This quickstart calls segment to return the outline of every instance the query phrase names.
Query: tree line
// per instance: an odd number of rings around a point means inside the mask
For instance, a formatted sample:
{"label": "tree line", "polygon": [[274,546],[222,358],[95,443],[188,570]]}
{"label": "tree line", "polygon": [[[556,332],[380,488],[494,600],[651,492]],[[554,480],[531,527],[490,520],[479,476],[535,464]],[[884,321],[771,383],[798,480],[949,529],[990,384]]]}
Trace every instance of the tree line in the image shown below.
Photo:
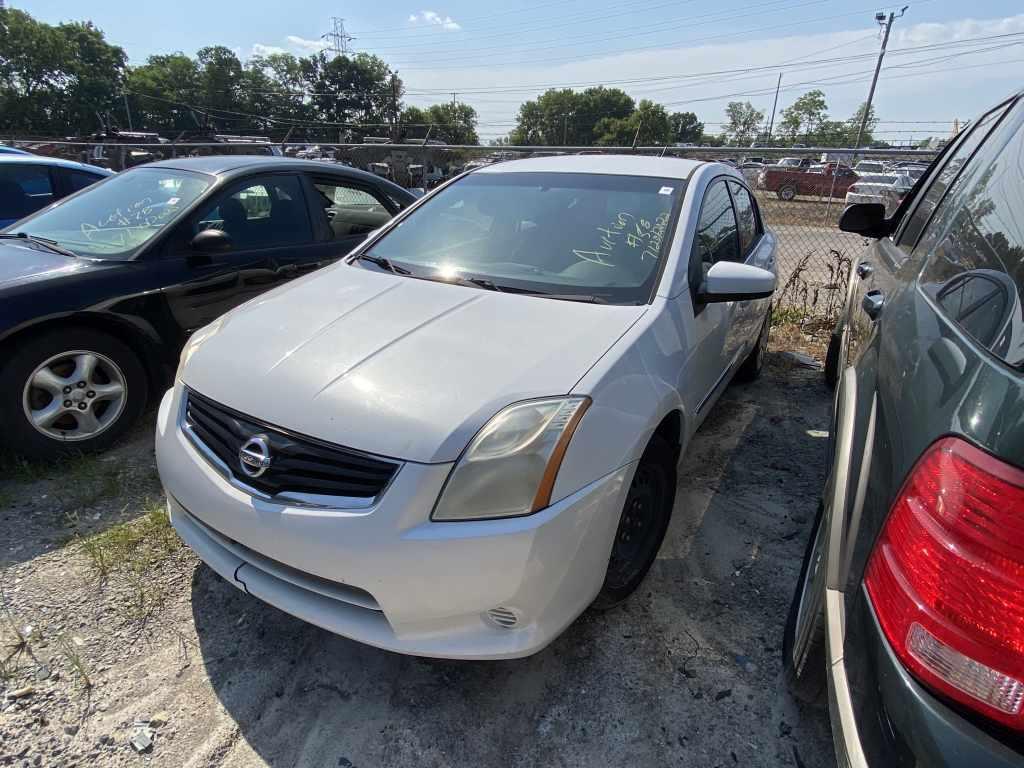
{"label": "tree line", "polygon": [[[43,24],[19,9],[0,9],[0,133],[24,136],[81,136],[114,129],[156,132],[169,137],[205,132],[291,136],[293,140],[358,141],[371,134],[399,141],[433,139],[453,144],[479,144],[477,112],[471,105],[455,101],[421,107],[404,105],[404,83],[382,58],[366,53],[332,57],[323,51],[306,56],[275,52],[242,60],[227,46],[207,46],[192,56],[179,52],[150,56],[143,65],[129,66],[125,50],[106,41],[102,31],[89,22]],[[747,146],[768,141],[765,114],[747,102],[729,102],[722,131],[711,134],[693,111],[669,112],[664,105],[645,99],[638,102],[618,88],[595,87],[582,90],[551,89],[520,105],[514,130],[491,144],[597,146],[691,144]],[[772,143],[802,143],[815,146],[851,146],[864,108],[847,120],[831,120],[823,91],[813,89],[782,111],[772,133]],[[877,120],[871,112],[862,145],[870,143]]]}

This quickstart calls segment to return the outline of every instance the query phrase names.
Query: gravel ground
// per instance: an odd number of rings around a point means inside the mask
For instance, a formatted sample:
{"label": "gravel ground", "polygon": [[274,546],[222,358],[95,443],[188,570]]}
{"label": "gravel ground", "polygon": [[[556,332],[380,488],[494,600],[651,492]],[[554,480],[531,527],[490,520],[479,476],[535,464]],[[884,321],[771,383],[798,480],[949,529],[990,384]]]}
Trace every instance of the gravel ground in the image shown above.
{"label": "gravel ground", "polygon": [[[681,467],[675,516],[657,562],[640,590],[623,606],[605,614],[587,612],[548,649],[530,658],[494,664],[412,659],[369,648],[311,627],[233,589],[179,545],[164,547],[135,570],[111,563],[103,576],[87,545],[123,530],[161,499],[151,448],[151,421],[143,424],[126,444],[106,456],[45,469],[5,464],[0,482],[0,627],[6,660],[0,685],[0,765],[130,766],[593,766],[597,765],[792,766],[811,768],[834,765],[827,713],[798,705],[784,690],[780,660],[781,630],[822,483],[829,397],[818,372],[797,366],[775,352],[758,384],[731,386],[694,440]],[[149,721],[154,742],[142,756],[128,744],[136,720]],[[144,539],[126,550],[143,553],[153,543]]]}

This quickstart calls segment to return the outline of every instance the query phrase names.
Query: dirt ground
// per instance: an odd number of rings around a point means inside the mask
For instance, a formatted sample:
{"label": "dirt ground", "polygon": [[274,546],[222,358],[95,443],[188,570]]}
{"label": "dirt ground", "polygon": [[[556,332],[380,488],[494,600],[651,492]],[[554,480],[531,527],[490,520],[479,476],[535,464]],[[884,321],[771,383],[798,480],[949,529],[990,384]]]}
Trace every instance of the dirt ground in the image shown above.
{"label": "dirt ground", "polygon": [[[154,471],[150,418],[126,444],[105,456],[45,468],[6,462],[0,482],[0,635],[3,639],[0,708],[0,765],[31,766],[481,766],[792,766],[812,768],[835,765],[826,712],[798,706],[783,687],[780,656],[782,626],[823,481],[830,398],[820,374],[775,351],[759,383],[731,386],[694,440],[682,464],[674,518],[657,562],[640,590],[623,606],[603,615],[588,611],[547,649],[528,659],[494,663],[435,661],[405,657],[362,646],[303,623],[232,588],[159,526],[160,487]],[[141,755],[128,743],[137,721],[150,721],[153,744]],[[778,338],[789,349],[802,340],[791,332]],[[821,348],[803,338],[803,346],[816,354]]]}

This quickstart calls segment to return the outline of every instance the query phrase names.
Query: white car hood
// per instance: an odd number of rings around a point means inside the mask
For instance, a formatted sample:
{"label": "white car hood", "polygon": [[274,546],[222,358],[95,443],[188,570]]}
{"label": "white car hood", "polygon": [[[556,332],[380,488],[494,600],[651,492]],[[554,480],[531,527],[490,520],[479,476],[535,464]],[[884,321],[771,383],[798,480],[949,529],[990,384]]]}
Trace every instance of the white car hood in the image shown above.
{"label": "white car hood", "polygon": [[426,463],[454,461],[477,430],[500,409],[518,400],[569,393],[582,376],[648,308],[644,306],[607,306],[510,294],[401,277],[339,264],[259,297],[224,316],[192,351],[181,377],[186,385],[224,405],[283,428],[375,454]]}

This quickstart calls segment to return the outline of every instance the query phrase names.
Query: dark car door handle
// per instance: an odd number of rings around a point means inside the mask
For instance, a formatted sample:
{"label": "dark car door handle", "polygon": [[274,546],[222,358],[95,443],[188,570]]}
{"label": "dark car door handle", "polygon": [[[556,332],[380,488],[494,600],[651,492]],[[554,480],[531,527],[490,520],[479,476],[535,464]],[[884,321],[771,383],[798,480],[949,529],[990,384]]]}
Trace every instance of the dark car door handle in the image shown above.
{"label": "dark car door handle", "polygon": [[877,290],[871,290],[866,293],[862,301],[862,307],[865,312],[872,320],[876,320],[881,313],[884,303],[884,297],[881,291]]}
{"label": "dark car door handle", "polygon": [[856,272],[859,278],[863,279],[868,277],[873,273],[874,269],[869,262],[864,261],[859,264],[856,269]]}

